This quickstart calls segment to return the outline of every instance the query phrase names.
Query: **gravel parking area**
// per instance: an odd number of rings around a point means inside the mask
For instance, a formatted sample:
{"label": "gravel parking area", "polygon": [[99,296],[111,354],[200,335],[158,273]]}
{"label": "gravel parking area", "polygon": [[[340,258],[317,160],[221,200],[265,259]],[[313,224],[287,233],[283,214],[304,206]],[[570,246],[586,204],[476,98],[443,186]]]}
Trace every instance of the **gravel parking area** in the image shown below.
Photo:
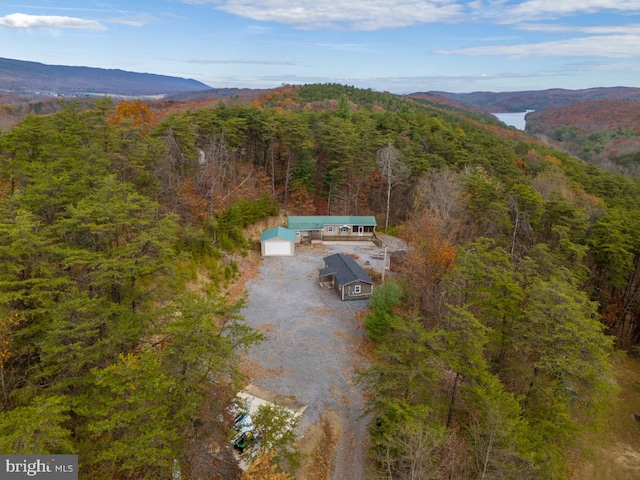
{"label": "gravel parking area", "polygon": [[372,244],[311,245],[297,246],[295,257],[268,257],[263,259],[258,276],[247,282],[248,304],[243,313],[248,324],[264,332],[265,340],[248,351],[247,363],[252,383],[307,404],[299,429],[301,434],[329,413],[339,422],[331,479],[366,479],[366,421],[363,417],[364,394],[355,382],[354,374],[365,365],[359,349],[365,336],[361,324],[355,315],[368,307],[368,300],[341,301],[336,291],[321,288],[318,281],[318,270],[324,267],[323,258],[334,253],[352,254],[363,268],[373,268],[382,272],[382,260],[370,256],[381,249]]}

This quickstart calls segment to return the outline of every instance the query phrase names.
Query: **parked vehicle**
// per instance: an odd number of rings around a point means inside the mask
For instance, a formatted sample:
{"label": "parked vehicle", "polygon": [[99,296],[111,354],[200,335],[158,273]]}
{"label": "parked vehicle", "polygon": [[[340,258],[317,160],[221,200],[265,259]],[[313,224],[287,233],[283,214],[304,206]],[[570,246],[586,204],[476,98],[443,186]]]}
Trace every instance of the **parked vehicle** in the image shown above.
{"label": "parked vehicle", "polygon": [[240,412],[234,418],[234,424],[231,436],[231,442],[236,449],[242,454],[244,450],[252,446],[257,442],[257,438],[254,432],[255,428],[251,416],[247,413]]}

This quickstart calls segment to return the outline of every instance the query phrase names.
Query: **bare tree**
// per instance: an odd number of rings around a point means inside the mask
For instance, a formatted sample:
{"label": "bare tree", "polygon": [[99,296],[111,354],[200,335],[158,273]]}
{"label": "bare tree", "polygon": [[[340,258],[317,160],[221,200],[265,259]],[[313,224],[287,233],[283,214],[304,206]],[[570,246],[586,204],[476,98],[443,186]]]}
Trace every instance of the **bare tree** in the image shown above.
{"label": "bare tree", "polygon": [[475,231],[467,211],[463,184],[460,175],[446,168],[423,175],[413,190],[413,218],[420,218],[426,213],[433,219],[440,233],[450,241],[454,243],[465,243],[474,237]]}
{"label": "bare tree", "polygon": [[401,161],[401,154],[399,150],[389,143],[377,152],[376,157],[376,163],[387,186],[386,216],[385,219],[385,234],[388,228],[391,194],[392,187],[402,183],[408,179],[410,173],[410,169],[405,163]]}
{"label": "bare tree", "polygon": [[409,422],[403,425],[402,431],[387,435],[379,450],[378,459],[380,463],[380,480],[433,480],[441,478],[440,458],[438,453],[445,439],[445,433],[443,429],[431,427],[423,422]]}
{"label": "bare tree", "polygon": [[207,144],[202,151],[201,157],[197,172],[196,182],[199,194],[206,200],[208,215],[212,215],[216,207],[221,205],[216,205],[225,194],[225,185],[229,182],[229,178],[232,173],[232,153],[228,148],[224,133],[219,135],[215,131],[208,140]]}
{"label": "bare tree", "polygon": [[414,213],[419,214],[426,209],[430,210],[433,217],[445,219],[463,215],[464,208],[463,197],[464,193],[462,184],[457,174],[446,168],[445,168],[423,175],[415,188],[414,199]]}

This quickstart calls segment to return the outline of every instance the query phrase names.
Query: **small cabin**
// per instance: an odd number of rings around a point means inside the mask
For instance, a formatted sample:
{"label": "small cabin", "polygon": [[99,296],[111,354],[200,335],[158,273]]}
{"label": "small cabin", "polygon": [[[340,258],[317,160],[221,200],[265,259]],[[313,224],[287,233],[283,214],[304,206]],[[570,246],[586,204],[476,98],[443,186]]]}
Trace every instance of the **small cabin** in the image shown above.
{"label": "small cabin", "polygon": [[373,281],[369,276],[356,262],[352,257],[342,254],[334,254],[324,258],[325,266],[319,273],[319,279],[322,287],[333,287],[340,295],[342,301],[346,300],[367,299],[371,296],[373,289]]}
{"label": "small cabin", "polygon": [[374,216],[288,216],[288,228],[294,231],[296,236],[296,243],[311,243],[327,241],[376,241],[375,229],[377,224]]}

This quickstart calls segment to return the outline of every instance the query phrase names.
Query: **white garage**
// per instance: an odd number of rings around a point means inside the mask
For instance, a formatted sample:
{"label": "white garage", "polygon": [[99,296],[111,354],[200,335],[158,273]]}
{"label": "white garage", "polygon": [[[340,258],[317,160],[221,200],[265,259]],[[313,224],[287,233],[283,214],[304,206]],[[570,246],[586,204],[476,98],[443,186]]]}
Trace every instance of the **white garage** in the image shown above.
{"label": "white garage", "polygon": [[264,231],[261,236],[261,252],[263,256],[294,256],[295,240],[296,236],[294,231],[283,227],[277,227]]}

